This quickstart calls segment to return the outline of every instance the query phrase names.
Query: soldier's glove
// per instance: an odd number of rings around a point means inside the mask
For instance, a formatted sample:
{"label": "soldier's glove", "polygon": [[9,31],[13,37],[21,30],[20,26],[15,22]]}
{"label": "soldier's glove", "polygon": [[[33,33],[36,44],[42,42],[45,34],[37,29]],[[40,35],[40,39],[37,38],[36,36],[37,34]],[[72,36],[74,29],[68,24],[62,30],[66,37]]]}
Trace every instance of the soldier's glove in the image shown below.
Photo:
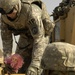
{"label": "soldier's glove", "polygon": [[29,66],[27,73],[27,75],[41,75],[41,74],[43,70],[43,69],[32,66]]}

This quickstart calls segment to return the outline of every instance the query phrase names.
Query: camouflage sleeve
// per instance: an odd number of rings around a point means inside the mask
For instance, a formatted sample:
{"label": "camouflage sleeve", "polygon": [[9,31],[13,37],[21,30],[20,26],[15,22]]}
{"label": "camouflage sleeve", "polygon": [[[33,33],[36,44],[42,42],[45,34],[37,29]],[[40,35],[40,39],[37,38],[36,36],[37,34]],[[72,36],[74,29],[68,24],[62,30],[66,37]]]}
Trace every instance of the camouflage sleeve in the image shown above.
{"label": "camouflage sleeve", "polygon": [[2,20],[1,25],[1,36],[2,40],[3,50],[4,57],[6,57],[6,56],[11,54],[12,52],[12,34],[10,30],[8,30],[7,26]]}
{"label": "camouflage sleeve", "polygon": [[[29,22],[29,28],[32,36],[34,40],[33,43],[34,41],[33,46],[32,59],[31,66],[34,66],[38,68],[40,67],[41,58],[45,49],[48,42],[48,38],[45,38],[45,34],[43,25],[41,17],[41,12],[40,7],[39,9],[36,5],[32,5],[35,7],[32,7],[32,11]],[[36,8],[36,9],[35,10],[35,8]]]}
{"label": "camouflage sleeve", "polygon": [[50,20],[50,15],[47,10],[46,7],[46,6],[42,1],[42,17],[44,26],[46,33],[46,34],[50,34],[53,30],[55,26],[55,23]]}

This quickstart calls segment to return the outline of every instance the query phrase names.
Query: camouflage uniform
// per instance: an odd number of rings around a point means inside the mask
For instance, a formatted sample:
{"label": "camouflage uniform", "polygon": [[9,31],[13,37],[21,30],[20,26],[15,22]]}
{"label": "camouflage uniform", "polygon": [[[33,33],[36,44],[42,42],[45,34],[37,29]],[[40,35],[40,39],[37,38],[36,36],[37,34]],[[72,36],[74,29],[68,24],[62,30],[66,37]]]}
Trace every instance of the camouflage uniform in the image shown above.
{"label": "camouflage uniform", "polygon": [[47,69],[51,71],[50,72],[49,75],[75,75],[75,45],[74,45],[67,43],[58,42],[54,42],[54,43],[49,44],[45,50],[41,61],[41,66],[43,69]]}
{"label": "camouflage uniform", "polygon": [[[34,1],[36,0],[33,0],[33,2],[30,0],[27,1],[23,0],[22,1],[20,6],[22,7],[18,7],[21,9],[18,12],[17,16],[19,16],[13,21],[9,20],[9,18],[5,15],[1,15],[2,22],[1,25],[1,33],[3,44],[4,57],[8,56],[6,55],[11,55],[12,51],[12,41],[13,41],[12,37],[12,33],[16,35],[20,35],[19,41],[18,43],[20,47],[24,47],[28,45],[29,43],[29,45],[26,49],[22,49],[18,48],[18,47],[17,45],[16,53],[17,53],[21,54],[24,58],[25,64],[24,66],[25,70],[21,72],[25,72],[27,69],[29,65],[29,63],[32,66],[34,66],[38,68],[40,67],[41,58],[44,51],[49,41],[49,35],[52,31],[54,27],[54,25],[50,20],[49,15],[43,2],[40,1],[39,3],[38,0]],[[31,59],[31,54],[32,56],[32,62]],[[31,64],[30,63],[31,62]]]}

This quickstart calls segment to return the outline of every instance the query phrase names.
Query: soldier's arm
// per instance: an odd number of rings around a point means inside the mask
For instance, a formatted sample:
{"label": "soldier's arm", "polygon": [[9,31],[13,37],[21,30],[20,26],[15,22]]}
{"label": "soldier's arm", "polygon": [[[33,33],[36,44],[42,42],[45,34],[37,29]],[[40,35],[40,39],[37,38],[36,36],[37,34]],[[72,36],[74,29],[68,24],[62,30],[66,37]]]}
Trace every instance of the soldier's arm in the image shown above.
{"label": "soldier's arm", "polygon": [[[30,21],[29,21],[29,27],[31,34],[33,37],[34,40],[33,42],[35,42],[33,43],[33,52],[32,52],[33,54],[32,54],[32,62],[31,62],[31,66],[35,66],[36,68],[39,68],[40,67],[41,58],[42,58],[43,53],[45,49],[48,42],[48,38],[45,38],[45,31],[44,31],[44,27],[43,27],[42,19],[41,19],[41,9],[38,6],[34,5],[34,7],[32,7],[32,12],[30,17]],[[36,8],[36,9],[35,8]],[[34,9],[35,9],[35,10]]]}
{"label": "soldier's arm", "polygon": [[9,56],[7,55],[11,55],[12,51],[12,34],[10,30],[8,30],[7,26],[3,21],[2,19],[1,24],[1,36],[2,40],[3,50],[4,57]]}

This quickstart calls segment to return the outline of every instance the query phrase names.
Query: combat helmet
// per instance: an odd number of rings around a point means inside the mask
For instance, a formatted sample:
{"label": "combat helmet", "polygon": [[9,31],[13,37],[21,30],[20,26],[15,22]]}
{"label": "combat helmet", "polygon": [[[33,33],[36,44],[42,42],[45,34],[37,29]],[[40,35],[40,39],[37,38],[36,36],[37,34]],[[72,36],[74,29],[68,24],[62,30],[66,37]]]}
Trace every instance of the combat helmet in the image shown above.
{"label": "combat helmet", "polygon": [[19,4],[20,0],[0,0],[0,8],[1,10],[0,11],[5,11],[5,13],[7,13],[11,11],[15,6],[15,5]]}

